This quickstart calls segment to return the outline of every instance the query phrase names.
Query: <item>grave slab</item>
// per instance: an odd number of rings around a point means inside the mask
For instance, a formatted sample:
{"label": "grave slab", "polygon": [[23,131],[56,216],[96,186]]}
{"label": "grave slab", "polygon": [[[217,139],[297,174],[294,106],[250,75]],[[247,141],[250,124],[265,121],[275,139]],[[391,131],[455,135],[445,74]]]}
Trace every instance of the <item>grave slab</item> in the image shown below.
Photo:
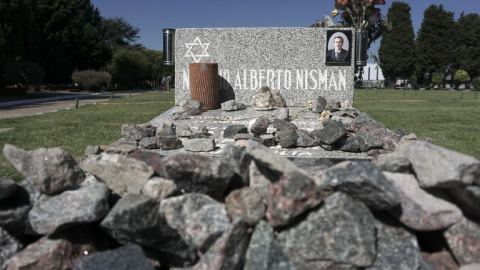
{"label": "grave slab", "polygon": [[[174,120],[175,125],[179,124],[189,126],[193,132],[198,132],[199,127],[207,126],[209,131],[210,137],[215,140],[216,150],[208,152],[200,152],[198,153],[214,157],[221,156],[224,146],[228,143],[234,143],[234,138],[223,138],[223,130],[231,125],[244,125],[248,128],[252,121],[263,116],[272,119],[276,110],[262,111],[255,111],[251,106],[246,109],[237,111],[224,111],[220,109],[204,111],[199,115],[190,116],[190,119]],[[339,151],[329,151],[325,150],[319,146],[312,147],[282,148],[278,145],[269,148],[274,152],[287,158],[294,161],[299,165],[310,166],[327,159],[335,163],[347,160],[369,160],[372,158],[364,153],[355,153]],[[305,109],[305,107],[289,107],[292,115],[296,114],[298,116],[290,121],[294,124],[300,129],[311,131],[322,127],[322,123],[318,119],[318,114],[312,112]],[[180,109],[175,106],[150,121],[150,123],[160,119],[171,120],[170,116],[174,111]],[[148,150],[154,151],[163,156],[186,151],[183,147],[175,150]],[[268,135],[274,132],[273,124],[270,124],[267,130]],[[182,140],[187,140],[183,137]]]}

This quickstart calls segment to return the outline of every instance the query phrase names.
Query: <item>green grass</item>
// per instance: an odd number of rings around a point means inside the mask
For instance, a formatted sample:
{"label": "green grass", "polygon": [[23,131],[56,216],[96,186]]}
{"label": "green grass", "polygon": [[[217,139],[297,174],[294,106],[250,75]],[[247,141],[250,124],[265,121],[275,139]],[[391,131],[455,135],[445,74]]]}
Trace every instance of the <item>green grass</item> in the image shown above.
{"label": "green grass", "polygon": [[[146,93],[125,98],[81,106],[77,109],[63,110],[40,115],[28,116],[0,120],[0,129],[7,128],[14,128],[8,131],[0,133],[0,145],[11,144],[22,149],[29,150],[40,148],[62,147],[76,158],[82,157],[87,145],[108,145],[121,138],[121,126],[126,123],[137,124],[148,122],[170,108],[174,105],[174,92],[170,93]],[[8,162],[2,154],[0,158],[0,177],[5,176],[20,182],[23,178]]]}
{"label": "green grass", "polygon": [[357,89],[354,94],[354,107],[360,111],[366,113],[392,130],[403,128],[419,137],[429,137],[433,139],[433,143],[480,159],[480,93],[476,92],[445,91],[441,90],[429,91],[407,90],[395,90]]}

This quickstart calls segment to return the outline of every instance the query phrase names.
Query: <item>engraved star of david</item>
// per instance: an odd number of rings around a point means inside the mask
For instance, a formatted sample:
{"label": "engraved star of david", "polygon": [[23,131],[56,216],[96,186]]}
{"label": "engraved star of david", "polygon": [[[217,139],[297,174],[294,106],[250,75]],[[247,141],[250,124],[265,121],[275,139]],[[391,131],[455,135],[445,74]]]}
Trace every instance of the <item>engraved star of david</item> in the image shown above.
{"label": "engraved star of david", "polygon": [[[200,62],[202,58],[209,57],[209,54],[206,52],[210,44],[211,43],[202,43],[202,42],[199,37],[196,37],[194,41],[194,43],[185,43],[186,47],[187,47],[187,51],[184,57],[192,57],[195,63],[199,63]],[[201,54],[194,54],[192,51],[193,48],[197,46],[200,46],[202,50]]]}

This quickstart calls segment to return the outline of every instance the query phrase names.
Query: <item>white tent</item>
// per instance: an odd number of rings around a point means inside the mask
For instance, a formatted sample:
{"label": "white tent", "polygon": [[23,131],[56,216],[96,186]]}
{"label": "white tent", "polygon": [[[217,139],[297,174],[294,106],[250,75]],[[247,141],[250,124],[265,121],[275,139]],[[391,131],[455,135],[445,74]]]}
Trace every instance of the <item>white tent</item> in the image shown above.
{"label": "white tent", "polygon": [[385,80],[381,68],[375,63],[366,63],[368,64],[364,67],[363,68],[363,80],[366,81],[370,81],[374,82],[381,81]]}

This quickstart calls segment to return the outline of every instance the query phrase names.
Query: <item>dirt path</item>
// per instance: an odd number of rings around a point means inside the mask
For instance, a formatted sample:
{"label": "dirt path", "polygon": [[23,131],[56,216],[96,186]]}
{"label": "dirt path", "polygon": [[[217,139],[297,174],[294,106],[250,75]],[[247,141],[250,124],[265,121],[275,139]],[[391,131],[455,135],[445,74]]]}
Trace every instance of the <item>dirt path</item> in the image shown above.
{"label": "dirt path", "polygon": [[[74,108],[76,103],[74,99],[70,99],[66,100],[63,100],[40,102],[36,100],[21,101],[26,103],[24,104],[19,104],[11,106],[0,106],[0,119],[22,117],[20,116],[34,115],[57,111],[63,109],[69,109]],[[90,98],[82,98],[78,100],[78,105],[80,106],[88,104],[98,103],[108,101],[111,99],[107,94],[106,96],[98,97],[93,96]],[[129,93],[114,93],[112,98],[121,98],[126,97],[130,95]],[[139,93],[132,93],[132,95],[141,94]]]}
{"label": "dirt path", "polygon": [[[0,119],[22,117],[20,116],[35,115],[40,114],[57,111],[63,109],[69,109],[75,107],[75,100],[65,100],[61,101],[57,101],[36,103],[12,106],[10,107],[0,108]],[[109,99],[83,99],[79,101],[79,106],[89,104],[96,103],[109,100]]]}

